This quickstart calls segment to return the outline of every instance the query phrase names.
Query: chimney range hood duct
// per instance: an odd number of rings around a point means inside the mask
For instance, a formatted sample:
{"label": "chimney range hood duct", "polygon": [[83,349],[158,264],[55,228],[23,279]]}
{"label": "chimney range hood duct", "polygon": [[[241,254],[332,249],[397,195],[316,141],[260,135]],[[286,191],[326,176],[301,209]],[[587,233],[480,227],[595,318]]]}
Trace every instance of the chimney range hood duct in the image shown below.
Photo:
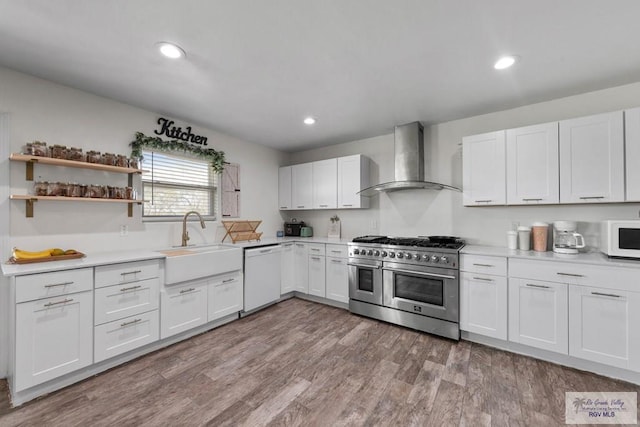
{"label": "chimney range hood duct", "polygon": [[377,195],[381,192],[387,192],[414,189],[441,190],[445,189],[457,191],[461,191],[459,188],[448,185],[426,181],[424,179],[424,131],[421,122],[413,122],[404,125],[396,126],[394,132],[395,181],[382,183],[364,189],[359,192],[362,196],[371,197]]}

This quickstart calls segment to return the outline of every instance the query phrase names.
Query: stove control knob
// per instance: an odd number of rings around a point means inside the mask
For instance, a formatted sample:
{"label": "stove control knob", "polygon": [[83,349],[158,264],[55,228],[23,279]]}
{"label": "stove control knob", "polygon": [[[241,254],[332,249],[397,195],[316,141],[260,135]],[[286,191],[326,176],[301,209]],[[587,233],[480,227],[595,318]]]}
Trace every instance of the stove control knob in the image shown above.
{"label": "stove control knob", "polygon": [[419,255],[417,252],[414,256],[414,257],[418,262],[421,258],[420,253]]}
{"label": "stove control knob", "polygon": [[426,261],[424,262],[429,262],[430,260],[430,256],[427,254],[423,255],[422,258]]}
{"label": "stove control knob", "polygon": [[397,258],[401,258],[400,259],[404,257],[404,254],[400,252],[397,253]]}
{"label": "stove control knob", "polygon": [[412,254],[408,253],[406,253],[405,256],[405,258],[409,260],[412,259]]}
{"label": "stove control knob", "polygon": [[438,255],[434,255],[430,257],[432,262],[437,263],[440,261],[440,257],[436,256]]}
{"label": "stove control knob", "polygon": [[358,255],[360,253],[359,248],[358,250],[357,248],[353,250],[353,254],[356,255]]}
{"label": "stove control knob", "polygon": [[446,256],[442,256],[441,259],[441,263],[445,264],[449,263],[449,258]]}
{"label": "stove control knob", "polygon": [[367,255],[372,256],[373,255],[373,251],[372,250],[368,250]]}
{"label": "stove control knob", "polygon": [[380,251],[376,250],[375,252],[374,250],[374,255],[376,256],[380,256]]}
{"label": "stove control knob", "polygon": [[386,257],[388,255],[386,251],[382,251],[381,254],[382,257]]}
{"label": "stove control knob", "polygon": [[395,253],[393,252],[389,252],[389,257],[391,258],[395,258]]}

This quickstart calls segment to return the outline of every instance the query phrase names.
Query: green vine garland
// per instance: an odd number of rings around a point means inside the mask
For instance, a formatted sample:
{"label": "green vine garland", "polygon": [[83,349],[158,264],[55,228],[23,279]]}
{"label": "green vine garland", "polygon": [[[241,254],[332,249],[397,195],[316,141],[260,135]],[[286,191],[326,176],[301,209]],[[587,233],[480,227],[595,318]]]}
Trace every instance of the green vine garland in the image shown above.
{"label": "green vine garland", "polygon": [[186,142],[177,140],[165,141],[158,137],[149,137],[140,132],[136,132],[136,139],[129,144],[132,147],[131,158],[143,159],[142,153],[143,147],[156,150],[189,153],[195,156],[209,160],[213,171],[220,174],[224,168],[225,159],[224,152],[209,148],[204,148],[192,145]]}

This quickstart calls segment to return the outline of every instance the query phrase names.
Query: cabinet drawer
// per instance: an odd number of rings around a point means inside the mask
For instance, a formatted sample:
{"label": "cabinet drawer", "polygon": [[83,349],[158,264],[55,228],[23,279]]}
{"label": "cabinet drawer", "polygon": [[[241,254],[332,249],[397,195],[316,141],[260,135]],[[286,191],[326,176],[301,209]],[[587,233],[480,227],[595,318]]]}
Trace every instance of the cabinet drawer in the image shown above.
{"label": "cabinet drawer", "polygon": [[98,288],[118,284],[133,282],[158,277],[159,273],[159,260],[149,260],[137,262],[125,263],[95,267],[95,287]]}
{"label": "cabinet drawer", "polygon": [[462,254],[460,262],[460,267],[461,271],[502,276],[506,276],[507,272],[507,261],[506,257],[472,255]]}
{"label": "cabinet drawer", "polygon": [[84,291],[89,291],[93,289],[93,268],[78,269],[36,274],[21,276],[16,277],[16,303],[51,297]]}
{"label": "cabinet drawer", "polygon": [[294,249],[295,253],[299,254],[303,255],[302,254],[306,255],[308,251],[308,245],[310,244],[304,243],[295,242],[294,245]]}
{"label": "cabinet drawer", "polygon": [[153,310],[157,310],[159,303],[159,279],[155,278],[129,284],[121,285],[116,285],[100,288],[95,290],[95,324],[98,325]]}
{"label": "cabinet drawer", "polygon": [[636,269],[564,262],[527,260],[521,259],[509,259],[509,277],[528,278],[565,284],[588,286],[598,286],[611,289],[617,289],[631,291],[639,291],[637,280],[640,270]]}
{"label": "cabinet drawer", "polygon": [[348,257],[348,249],[346,245],[328,244],[326,246],[326,251],[325,249],[326,256],[340,258],[344,258]]}
{"label": "cabinet drawer", "polygon": [[325,244],[319,244],[313,243],[307,245],[308,247],[308,254],[311,255],[320,255],[324,256],[325,254]]}
{"label": "cabinet drawer", "polygon": [[94,358],[96,363],[156,341],[159,339],[159,314],[158,309],[138,315],[132,316],[98,326],[95,327],[94,335],[95,337],[95,349]]}

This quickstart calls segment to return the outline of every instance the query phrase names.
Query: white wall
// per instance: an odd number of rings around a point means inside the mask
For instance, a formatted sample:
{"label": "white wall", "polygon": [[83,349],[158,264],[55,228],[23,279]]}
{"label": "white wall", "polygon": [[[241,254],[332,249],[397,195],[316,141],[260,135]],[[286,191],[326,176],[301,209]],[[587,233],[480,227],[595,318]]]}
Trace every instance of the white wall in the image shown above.
{"label": "white wall", "polygon": [[[282,212],[283,219],[294,217],[304,220],[313,226],[315,235],[327,235],[329,217],[337,213],[342,219],[342,236],[347,238],[367,234],[404,235],[409,236],[419,235],[450,234],[461,236],[471,243],[505,246],[505,233],[515,221],[523,225],[539,221],[549,222],[565,219],[580,221],[579,230],[584,233],[590,247],[597,244],[597,221],[608,218],[638,218],[640,203],[621,204],[503,207],[463,207],[461,192],[412,190],[379,195],[369,210],[346,211]],[[640,105],[640,82],[522,107],[435,125],[425,129],[425,167],[427,179],[462,187],[461,140],[463,136],[623,109]],[[365,154],[373,160],[375,172],[373,183],[393,180],[393,133],[379,137],[295,153],[291,157],[292,164],[358,153]]]}

